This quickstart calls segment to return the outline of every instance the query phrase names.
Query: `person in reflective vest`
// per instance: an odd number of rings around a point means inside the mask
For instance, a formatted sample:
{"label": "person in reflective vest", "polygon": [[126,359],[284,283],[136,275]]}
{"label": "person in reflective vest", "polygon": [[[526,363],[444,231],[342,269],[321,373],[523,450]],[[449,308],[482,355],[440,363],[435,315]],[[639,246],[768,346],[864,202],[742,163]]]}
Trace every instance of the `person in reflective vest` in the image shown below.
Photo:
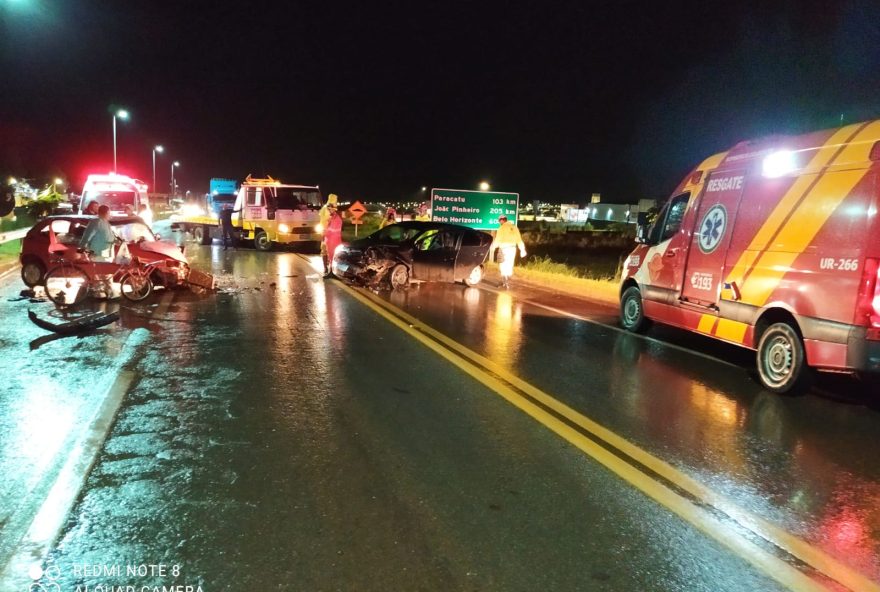
{"label": "person in reflective vest", "polygon": [[[325,233],[329,223],[331,215],[330,210],[331,204],[335,210],[337,206],[338,198],[336,194],[329,194],[326,202],[319,211],[319,218],[320,232]],[[325,269],[325,273],[330,273],[330,264],[332,261],[332,253],[328,253],[326,250],[326,244],[325,240],[322,240],[321,245],[321,254]]]}
{"label": "person in reflective vest", "polygon": [[328,277],[332,276],[332,262],[335,251],[342,241],[342,231],[343,221],[335,203],[328,204],[329,218],[324,231],[323,245],[322,252],[327,252],[327,257],[325,261],[325,272],[324,277]]}
{"label": "person in reflective vest", "polygon": [[500,257],[499,266],[502,279],[502,285],[505,289],[509,288],[509,280],[513,273],[514,264],[517,250],[518,248],[521,257],[526,257],[526,250],[519,230],[517,226],[508,220],[506,216],[498,217],[499,227],[496,232],[495,237],[491,246],[489,259],[493,260],[496,249],[500,250]]}

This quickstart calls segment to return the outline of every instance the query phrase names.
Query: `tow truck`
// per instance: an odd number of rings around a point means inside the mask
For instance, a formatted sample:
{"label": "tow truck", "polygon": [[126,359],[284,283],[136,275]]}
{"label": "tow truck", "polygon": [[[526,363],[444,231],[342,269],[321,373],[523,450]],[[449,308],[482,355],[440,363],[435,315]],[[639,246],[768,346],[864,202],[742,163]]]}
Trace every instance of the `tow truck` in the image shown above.
{"label": "tow truck", "polygon": [[[253,178],[249,174],[240,187],[231,206],[234,212],[232,222],[243,240],[253,241],[255,248],[262,251],[271,250],[276,244],[311,243],[317,246],[322,239],[322,230],[319,225],[318,211],[322,204],[320,189],[316,186],[285,184],[269,175],[265,178]],[[197,210],[184,206],[182,213],[172,219],[172,229],[190,233],[201,245],[211,244],[212,238],[222,236],[218,213],[213,211]]]}

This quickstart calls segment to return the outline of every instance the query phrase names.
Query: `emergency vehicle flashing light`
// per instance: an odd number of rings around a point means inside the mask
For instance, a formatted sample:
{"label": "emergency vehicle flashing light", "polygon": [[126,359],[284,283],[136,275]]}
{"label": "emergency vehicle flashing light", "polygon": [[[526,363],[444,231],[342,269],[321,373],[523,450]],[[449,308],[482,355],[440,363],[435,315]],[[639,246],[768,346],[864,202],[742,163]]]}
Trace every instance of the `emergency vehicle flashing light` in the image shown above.
{"label": "emergency vehicle flashing light", "polygon": [[765,157],[762,168],[763,176],[770,178],[778,178],[793,172],[797,167],[797,162],[794,153],[788,150],[784,150],[772,153]]}

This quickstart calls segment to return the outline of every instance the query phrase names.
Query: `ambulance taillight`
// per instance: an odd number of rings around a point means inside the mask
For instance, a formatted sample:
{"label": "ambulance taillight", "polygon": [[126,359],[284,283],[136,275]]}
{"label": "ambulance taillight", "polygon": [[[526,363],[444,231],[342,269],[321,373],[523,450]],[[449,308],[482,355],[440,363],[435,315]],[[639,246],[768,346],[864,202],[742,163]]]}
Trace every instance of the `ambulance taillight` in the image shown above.
{"label": "ambulance taillight", "polygon": [[880,339],[880,259],[866,257],[859,291],[858,306],[858,316],[866,320],[869,327],[869,339]]}

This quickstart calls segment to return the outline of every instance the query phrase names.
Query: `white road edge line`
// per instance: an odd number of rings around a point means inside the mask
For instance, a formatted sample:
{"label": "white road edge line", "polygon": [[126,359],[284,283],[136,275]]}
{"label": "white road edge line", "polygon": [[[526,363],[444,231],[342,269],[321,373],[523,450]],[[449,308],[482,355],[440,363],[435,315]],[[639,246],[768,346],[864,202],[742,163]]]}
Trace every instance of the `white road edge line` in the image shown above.
{"label": "white road edge line", "polygon": [[[77,499],[110,431],[124,397],[136,377],[134,371],[122,369],[119,373],[92,417],[89,426],[75,442],[73,448],[26,532],[0,573],[0,590],[29,590],[34,581],[28,574],[33,566],[42,567],[46,557],[51,551],[66,522],[68,515]],[[164,294],[155,313],[164,315],[174,297],[172,292]]]}
{"label": "white road edge line", "polygon": [[0,590],[26,590],[33,581],[28,574],[33,565],[41,566],[65,523],[68,515],[79,494],[105,440],[124,396],[135,378],[134,372],[124,369],[118,375],[92,419],[88,428],[78,440],[26,533],[0,574]]}

